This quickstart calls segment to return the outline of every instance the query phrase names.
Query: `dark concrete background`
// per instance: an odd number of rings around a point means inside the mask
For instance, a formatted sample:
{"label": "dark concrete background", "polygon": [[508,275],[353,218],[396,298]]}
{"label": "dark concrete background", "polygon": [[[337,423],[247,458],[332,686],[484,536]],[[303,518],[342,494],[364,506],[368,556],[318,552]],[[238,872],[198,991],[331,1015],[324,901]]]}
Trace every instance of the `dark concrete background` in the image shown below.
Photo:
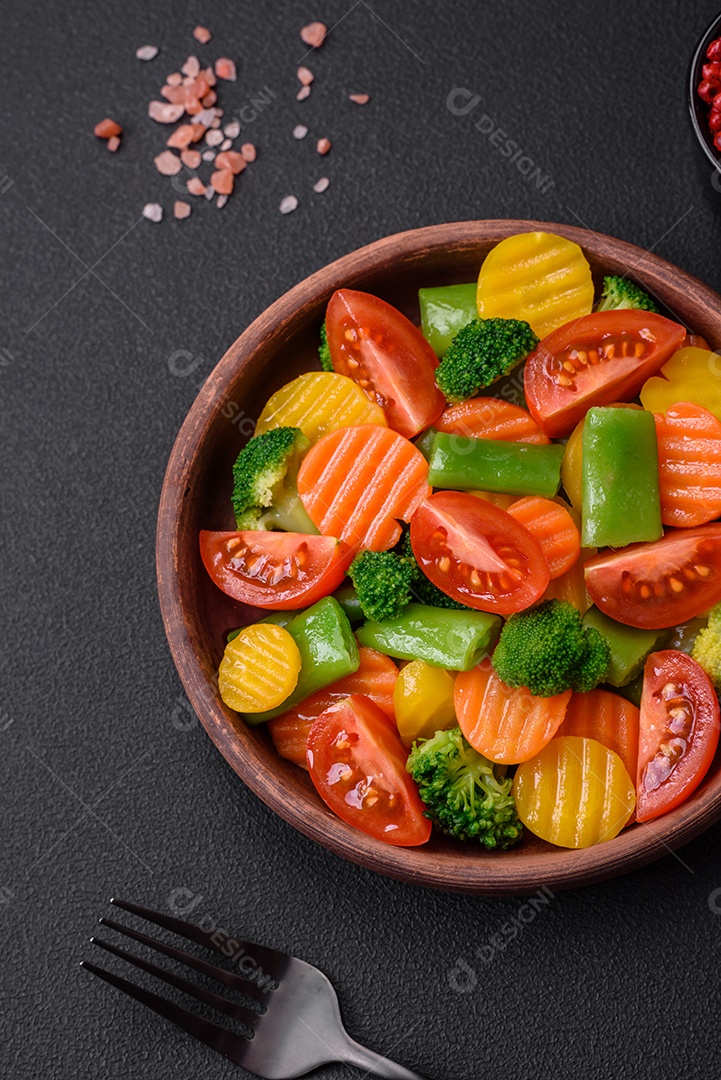
{"label": "dark concrete background", "polygon": [[[719,289],[719,220],[707,168],[698,170],[685,103],[687,62],[697,39],[718,10],[712,0],[645,2],[381,2],[171,3],[165,0],[59,4],[28,0],[2,10],[0,40],[3,121],[0,132],[0,361],[2,529],[0,744],[2,985],[0,1074],[17,1078],[232,1077],[236,1069],[76,967],[113,892],[168,911],[178,907],[315,962],[333,979],[353,1035],[433,1078],[719,1077],[718,992],[721,868],[718,826],[680,852],[621,880],[553,898],[529,923],[523,901],[442,896],[365,873],[316,847],[270,813],[239,781],[189,714],[163,635],[156,599],[153,560],[157,500],[170,447],[201,381],[235,336],[276,297],[321,265],[369,241],[412,226],[477,217],[530,217],[590,226],[652,249]],[[193,51],[195,22],[208,24],[215,36],[201,56],[238,58],[240,79],[223,92],[230,113],[269,86],[274,98],[246,128],[260,153],[224,210],[202,203],[185,222],[140,220],[145,201],[172,206],[173,188],[152,167],[164,137],[144,112],[162,77]],[[309,101],[295,102],[300,27],[315,17],[337,26],[321,51],[307,60],[318,78]],[[473,125],[485,112],[550,180],[540,190]],[[93,124],[108,113],[125,124],[126,142],[114,158],[92,137]],[[452,116],[445,101],[458,86],[483,97],[472,115]],[[191,376],[172,375],[167,360],[179,349],[199,359]],[[145,42],[161,46],[159,59],[143,66],[133,52]],[[289,192],[301,198],[297,212],[281,218],[277,204]],[[310,136],[333,139],[331,155],[319,160]],[[325,195],[313,195],[310,184],[326,173],[332,182]],[[355,90],[372,94],[364,109],[345,100]],[[299,121],[312,130],[305,143],[290,138]],[[351,1075],[338,1065],[322,1072],[328,1078]]]}

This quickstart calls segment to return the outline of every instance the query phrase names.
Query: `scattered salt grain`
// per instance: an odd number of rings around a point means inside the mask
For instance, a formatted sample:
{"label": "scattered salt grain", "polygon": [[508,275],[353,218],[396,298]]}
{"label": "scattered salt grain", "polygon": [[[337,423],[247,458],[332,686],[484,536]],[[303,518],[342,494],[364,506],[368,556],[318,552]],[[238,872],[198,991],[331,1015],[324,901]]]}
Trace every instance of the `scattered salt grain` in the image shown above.
{"label": "scattered salt grain", "polygon": [[166,83],[170,86],[178,86],[182,84],[182,76],[179,72],[175,72],[170,74],[166,77]]}
{"label": "scattered salt grain", "polygon": [[282,199],[279,207],[280,213],[284,215],[292,212],[298,207],[298,199],[293,195],[288,195]]}
{"label": "scattered salt grain", "polygon": [[222,131],[210,129],[205,136],[205,141],[208,146],[219,146],[223,141]]}
{"label": "scattered salt grain", "polygon": [[314,75],[306,66],[300,66],[297,70],[297,78],[303,86],[309,86],[314,80]]}
{"label": "scattered salt grain", "polygon": [[253,143],[245,143],[241,145],[240,151],[246,162],[252,162],[256,160],[257,153],[256,148]]}
{"label": "scattered salt grain", "polygon": [[182,165],[180,158],[175,155],[170,149],[162,152],[154,158],[154,163],[157,169],[162,175],[171,176],[176,175],[181,171]]}
{"label": "scattered salt grain", "polygon": [[196,78],[200,72],[200,64],[198,58],[194,55],[190,55],[180,69],[184,75],[190,78]]}
{"label": "scattered salt grain", "polygon": [[220,145],[221,151],[225,151],[229,150],[232,146],[233,140],[226,137]]}
{"label": "scattered salt grain", "polygon": [[326,138],[322,138],[318,140],[316,148],[318,153],[321,155],[326,155],[330,151],[332,144],[330,140]]}
{"label": "scattered salt grain", "polygon": [[304,43],[313,48],[319,48],[323,43],[327,33],[327,26],[321,22],[317,21],[309,24],[303,27],[300,32],[300,36]]}
{"label": "scattered salt grain", "polygon": [[149,103],[148,110],[148,115],[154,120],[159,123],[169,124],[177,122],[186,110],[183,104],[172,104],[155,100]]}
{"label": "scattered salt grain", "polygon": [[215,151],[210,149],[202,152],[202,160],[206,162],[210,162],[214,160],[215,156]]}
{"label": "scattered salt grain", "polygon": [[220,209],[226,204],[228,200],[228,196],[224,194],[220,194],[216,199],[216,207]]}
{"label": "scattered salt grain", "polygon": [[154,59],[158,54],[158,47],[151,45],[145,45],[137,49],[135,54],[136,58],[142,61],[149,61]]}
{"label": "scattered salt grain", "polygon": [[185,219],[190,216],[192,208],[191,205],[183,201],[177,200],[174,204],[174,214],[175,218],[180,220]]}
{"label": "scattered salt grain", "polygon": [[246,169],[247,165],[241,154],[236,151],[224,151],[217,155],[215,163],[217,169],[224,169],[229,170],[235,176]]}
{"label": "scattered salt grain", "polygon": [[298,91],[296,95],[296,100],[300,101],[304,100],[310,96],[311,90],[311,85],[303,85]]}
{"label": "scattered salt grain", "polygon": [[219,130],[221,127],[221,121],[219,117],[215,117],[210,123],[210,127],[214,130]]}
{"label": "scattered salt grain", "polygon": [[223,57],[216,60],[215,65],[215,73],[217,77],[227,81],[236,81],[237,77],[237,72],[235,62],[231,59]]}
{"label": "scattered salt grain", "polygon": [[239,121],[232,121],[224,126],[223,130],[225,135],[229,138],[233,139],[237,138],[240,133],[241,127]]}
{"label": "scattered salt grain", "polygon": [[155,223],[157,223],[161,221],[163,215],[163,211],[161,205],[156,203],[148,203],[143,207],[142,214],[143,217]]}
{"label": "scattered salt grain", "polygon": [[211,174],[210,182],[212,187],[218,194],[225,195],[231,195],[234,185],[234,174],[228,169],[219,169]]}
{"label": "scattered salt grain", "polygon": [[181,161],[188,169],[197,169],[201,163],[201,153],[196,150],[186,149],[181,152]]}
{"label": "scattered salt grain", "polygon": [[196,196],[202,196],[206,194],[206,185],[197,177],[192,177],[187,183],[186,187],[189,194]]}
{"label": "scattered salt grain", "polygon": [[292,133],[294,138],[298,140],[305,138],[308,133],[308,128],[303,125],[296,125],[294,128]]}
{"label": "scattered salt grain", "polygon": [[202,125],[192,124],[181,124],[169,137],[166,144],[169,147],[183,150],[189,146],[192,142],[196,142],[204,133],[204,129]]}
{"label": "scattered salt grain", "polygon": [[122,135],[122,127],[115,121],[109,118],[105,118],[94,126],[94,135],[99,138],[107,140],[115,136],[116,137]]}
{"label": "scattered salt grain", "polygon": [[201,26],[197,26],[193,31],[193,35],[196,40],[203,44],[207,44],[211,39],[211,32],[205,27]]}
{"label": "scattered salt grain", "polygon": [[370,95],[366,93],[359,94],[350,94],[348,99],[359,105],[365,105],[370,100]]}
{"label": "scattered salt grain", "polygon": [[205,191],[205,196],[206,200],[211,201],[215,197],[216,193],[215,189],[211,186],[208,186]]}
{"label": "scattered salt grain", "polygon": [[119,136],[111,136],[107,142],[107,149],[112,152],[116,152],[120,148],[121,141]]}
{"label": "scattered salt grain", "polygon": [[314,192],[318,193],[322,193],[326,191],[330,183],[329,178],[325,177],[321,177],[313,186]]}
{"label": "scattered salt grain", "polygon": [[195,115],[194,120],[195,123],[201,124],[205,127],[210,127],[213,120],[216,119],[216,114],[217,110],[214,108],[208,108],[201,111]]}

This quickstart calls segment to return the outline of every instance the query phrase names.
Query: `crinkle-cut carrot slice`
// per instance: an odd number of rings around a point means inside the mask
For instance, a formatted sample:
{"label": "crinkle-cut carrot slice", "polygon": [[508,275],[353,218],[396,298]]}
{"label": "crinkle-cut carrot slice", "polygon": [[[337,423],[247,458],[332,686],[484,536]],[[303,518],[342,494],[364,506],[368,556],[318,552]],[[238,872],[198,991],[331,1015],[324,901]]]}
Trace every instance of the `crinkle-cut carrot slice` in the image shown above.
{"label": "crinkle-cut carrot slice", "polygon": [[548,444],[550,440],[544,434],[529,412],[519,406],[498,398],[480,396],[446,408],[433,426],[439,431],[471,437],[538,444]]}
{"label": "crinkle-cut carrot slice", "polygon": [[712,412],[698,404],[685,401],[673,404],[664,415],[655,414],[658,447],[660,496],[662,523],[667,526],[694,527],[707,523],[721,516],[721,421]]}
{"label": "crinkle-cut carrot slice", "polygon": [[310,518],[322,534],[336,536],[352,546],[378,551],[389,549],[399,540],[401,530],[399,519],[408,521],[429,493],[427,464],[421,453],[410,441],[390,429],[372,423],[339,429],[324,436],[306,454],[298,474],[298,492]]}
{"label": "crinkle-cut carrot slice", "polygon": [[514,501],[508,508],[508,513],[528,529],[539,543],[549,565],[551,580],[559,577],[571,568],[580,556],[580,533],[569,512],[564,506],[552,500],[538,496],[528,496]]}
{"label": "crinkle-cut carrot slice", "polygon": [[597,740],[620,757],[630,775],[635,776],[637,767],[639,732],[639,709],[631,702],[617,694],[607,691],[596,689],[586,693],[574,693],[568,706],[564,720],[557,732],[558,736],[578,736]]}

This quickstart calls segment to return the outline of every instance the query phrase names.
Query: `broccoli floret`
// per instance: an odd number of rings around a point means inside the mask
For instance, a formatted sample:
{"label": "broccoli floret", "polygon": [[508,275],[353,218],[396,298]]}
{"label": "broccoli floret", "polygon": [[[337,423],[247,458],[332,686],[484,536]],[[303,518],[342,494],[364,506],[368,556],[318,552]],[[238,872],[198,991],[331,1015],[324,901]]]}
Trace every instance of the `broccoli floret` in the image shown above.
{"label": "broccoli floret", "polygon": [[511,792],[512,779],[504,776],[504,767],[495,765],[470,746],[458,728],[447,731],[438,731],[432,738],[415,742],[405,767],[418,785],[420,798],[426,806],[425,815],[445,833],[461,840],[476,840],[489,849],[506,850],[521,840],[522,828]]}
{"label": "broccoli floret", "polygon": [[396,618],[412,599],[411,586],[416,572],[413,564],[402,556],[391,551],[377,552],[364,550],[357,555],[350,567],[349,573],[365,618],[376,621]]}
{"label": "broccoli floret", "polygon": [[414,573],[411,584],[411,590],[415,600],[428,606],[444,608],[455,610],[469,610],[468,606],[448,596],[432,582],[427,577],[415,559],[410,540],[410,532],[406,530],[399,546],[401,554],[407,559],[414,569]]}
{"label": "broccoli floret", "polygon": [[636,285],[624,277],[614,276],[606,276],[604,280],[604,286],[601,298],[595,307],[595,311],[603,311],[621,309],[636,309],[654,312],[658,312],[658,307],[651,297]]}
{"label": "broccoli floret", "polygon": [[264,530],[281,529],[294,532],[317,533],[303,506],[296,489],[297,474],[301,459],[311,444],[298,427],[278,427],[252,438],[239,454],[234,466],[232,502],[238,529],[245,530]]}
{"label": "broccoli floret", "polygon": [[334,371],[327,339],[327,333],[325,320],[320,327],[320,343],[318,348],[318,352],[320,364],[323,371],[332,372]]}
{"label": "broccoli floret", "polygon": [[550,599],[530,609],[511,615],[504,626],[492,658],[493,667],[504,682],[513,687],[526,687],[533,696],[547,697],[562,693],[569,689],[580,692],[590,691],[606,677],[610,664],[610,649],[604,638],[595,629],[583,625],[579,611],[569,602]]}
{"label": "broccoli floret", "polygon": [[483,319],[479,318],[467,324],[456,334],[436,371],[436,382],[449,402],[459,402],[475,395],[481,390],[508,373],[524,359],[539,344],[539,339],[526,321],[500,318]]}
{"label": "broccoli floret", "polygon": [[721,603],[712,609],[709,618],[707,627],[700,631],[695,641],[692,652],[692,657],[704,670],[715,687],[717,694],[721,694]]}

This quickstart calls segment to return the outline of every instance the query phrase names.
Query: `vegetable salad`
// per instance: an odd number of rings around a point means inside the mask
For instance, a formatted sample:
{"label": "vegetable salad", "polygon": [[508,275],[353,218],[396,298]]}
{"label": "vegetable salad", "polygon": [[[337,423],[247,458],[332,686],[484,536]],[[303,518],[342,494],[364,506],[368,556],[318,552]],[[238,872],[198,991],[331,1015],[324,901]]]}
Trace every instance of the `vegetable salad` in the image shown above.
{"label": "vegetable salad", "polygon": [[319,337],[319,366],[272,394],[233,469],[231,498],[237,529],[200,533],[201,558],[217,587],[258,612],[254,623],[228,633],[218,678],[221,697],[251,725],[266,724],[280,756],[307,770],[320,797],[343,821],[387,843],[408,846],[426,843],[433,830],[499,852],[521,843],[525,829],[553,844],[576,849],[612,839],[632,820],[647,822],[681,804],[701,784],[718,748],[721,673],[721,382],[711,377],[719,360],[705,341],[660,313],[651,297],[627,278],[607,277],[598,296],[584,251],[566,238],[537,231],[509,237],[490,250],[475,282],[420,289],[420,328],[380,297],[345,288],[332,294]]}

